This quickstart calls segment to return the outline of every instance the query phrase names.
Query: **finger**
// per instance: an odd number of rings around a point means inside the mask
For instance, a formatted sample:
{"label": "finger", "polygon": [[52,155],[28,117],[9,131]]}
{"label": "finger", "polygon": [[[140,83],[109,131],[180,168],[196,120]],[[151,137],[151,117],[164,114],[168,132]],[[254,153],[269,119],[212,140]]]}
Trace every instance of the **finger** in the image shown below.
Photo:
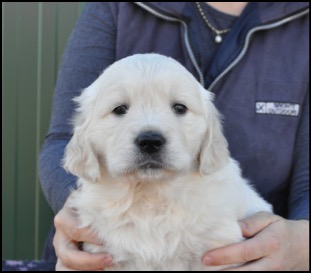
{"label": "finger", "polygon": [[57,245],[55,248],[57,257],[61,260],[62,266],[69,268],[83,270],[91,270],[102,269],[108,267],[112,265],[112,259],[109,255],[104,253],[94,254],[86,253],[88,252],[79,251],[77,247],[72,241],[68,241],[68,238],[62,233],[58,233],[54,238],[53,242],[54,246]]}
{"label": "finger", "polygon": [[268,241],[264,239],[265,237],[259,234],[255,237],[242,242],[218,248],[208,252],[204,255],[202,260],[204,265],[223,265],[239,263],[245,263],[251,261],[256,260],[265,256],[269,254],[270,250]]}
{"label": "finger", "polygon": [[266,257],[253,262],[248,263],[242,266],[229,268],[222,271],[281,271],[279,270],[283,271],[284,269],[281,264],[273,260]]}
{"label": "finger", "polygon": [[74,218],[70,217],[70,221],[66,220],[66,218],[68,218],[65,213],[60,213],[55,216],[54,220],[54,224],[56,228],[56,230],[63,230],[69,238],[70,238],[78,242],[80,241],[82,242],[86,242],[99,245],[103,245],[102,244],[95,235],[90,228],[79,228],[78,225],[79,225],[77,221],[74,221]]}
{"label": "finger", "polygon": [[66,235],[70,238],[78,242],[84,242],[99,245],[103,245],[102,243],[91,229],[87,227],[83,228],[75,227],[74,228],[68,229],[66,229]]}
{"label": "finger", "polygon": [[[63,265],[61,261],[58,259],[55,267],[55,271],[81,271],[83,270],[72,269],[67,267]],[[94,270],[92,271],[103,271],[103,268],[100,269]]]}
{"label": "finger", "polygon": [[243,236],[247,237],[247,238],[255,236],[258,233],[272,223],[277,221],[281,218],[271,213],[265,212],[259,212],[249,217],[243,219],[239,221],[240,226],[242,230]]}
{"label": "finger", "polygon": [[82,270],[93,270],[102,269],[108,267],[112,265],[112,259],[106,254],[92,254],[85,252],[73,249],[69,251],[64,251],[64,249],[59,250],[59,251],[62,263],[67,267],[70,268]]}
{"label": "finger", "polygon": [[68,268],[62,264],[61,260],[59,259],[58,259],[55,267],[55,271],[75,271],[77,270],[73,269]]}

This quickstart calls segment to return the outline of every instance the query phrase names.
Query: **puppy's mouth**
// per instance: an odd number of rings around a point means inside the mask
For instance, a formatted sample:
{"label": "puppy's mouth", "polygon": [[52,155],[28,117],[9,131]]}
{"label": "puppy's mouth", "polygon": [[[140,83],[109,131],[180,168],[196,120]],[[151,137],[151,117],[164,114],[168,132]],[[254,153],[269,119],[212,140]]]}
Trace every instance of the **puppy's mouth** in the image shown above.
{"label": "puppy's mouth", "polygon": [[143,181],[157,181],[163,179],[169,175],[173,175],[174,171],[173,167],[159,160],[149,159],[150,160],[139,161],[141,162],[136,162],[133,164],[131,169],[128,169],[128,171],[126,175],[132,175],[136,178]]}
{"label": "puppy's mouth", "polygon": [[164,168],[163,164],[156,162],[144,162],[146,163],[141,163],[143,164],[138,165],[138,169],[141,170],[157,170],[164,169]]}

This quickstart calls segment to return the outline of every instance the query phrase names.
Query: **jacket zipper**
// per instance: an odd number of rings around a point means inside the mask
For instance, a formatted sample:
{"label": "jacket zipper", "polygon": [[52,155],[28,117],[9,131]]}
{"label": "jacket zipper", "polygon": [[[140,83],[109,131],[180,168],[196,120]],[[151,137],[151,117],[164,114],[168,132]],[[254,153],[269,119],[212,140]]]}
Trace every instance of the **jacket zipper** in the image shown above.
{"label": "jacket zipper", "polygon": [[[252,34],[260,30],[265,30],[274,28],[289,22],[298,18],[310,12],[308,8],[306,10],[286,18],[273,23],[256,27],[252,29],[247,33],[244,45],[240,53],[227,67],[210,85],[207,90],[211,91],[219,81],[222,78],[243,58],[249,46],[249,44]],[[190,45],[188,34],[188,28],[186,23],[180,19],[165,15],[162,14],[141,2],[135,2],[136,4],[150,13],[164,20],[174,22],[178,22],[182,24],[185,30],[184,35],[184,39],[186,47],[188,53],[192,63],[198,73],[200,82],[203,87],[204,85],[204,78],[203,74],[200,69],[196,60],[192,49]]]}
{"label": "jacket zipper", "polygon": [[180,19],[165,15],[164,15],[153,9],[141,2],[135,2],[136,4],[145,10],[154,15],[164,20],[172,22],[177,22],[182,24],[184,28],[184,40],[186,48],[187,51],[191,61],[195,69],[198,74],[200,83],[204,86],[204,80],[203,73],[202,73],[196,60],[192,49],[190,45],[188,34],[188,28],[186,23]]}

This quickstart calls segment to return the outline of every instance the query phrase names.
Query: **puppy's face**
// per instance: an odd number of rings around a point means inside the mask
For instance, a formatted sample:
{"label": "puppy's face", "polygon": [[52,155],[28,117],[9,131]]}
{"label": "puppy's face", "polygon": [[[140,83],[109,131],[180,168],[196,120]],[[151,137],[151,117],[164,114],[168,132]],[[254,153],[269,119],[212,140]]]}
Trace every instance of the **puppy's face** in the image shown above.
{"label": "puppy's face", "polygon": [[[164,179],[170,176],[201,169],[201,172],[209,172],[213,165],[219,164],[227,157],[226,143],[221,133],[217,112],[211,102],[211,95],[201,87],[191,74],[177,62],[170,58],[154,54],[133,55],[117,62],[104,71],[102,75],[75,100],[80,104],[74,124],[74,135],[67,147],[64,163],[65,168],[76,175],[92,181],[99,181],[102,176],[106,174],[113,177],[121,176],[143,181],[151,181]],[[213,144],[225,147],[216,152],[221,156],[213,155],[212,148]],[[216,134],[221,143],[215,144],[212,138]]]}

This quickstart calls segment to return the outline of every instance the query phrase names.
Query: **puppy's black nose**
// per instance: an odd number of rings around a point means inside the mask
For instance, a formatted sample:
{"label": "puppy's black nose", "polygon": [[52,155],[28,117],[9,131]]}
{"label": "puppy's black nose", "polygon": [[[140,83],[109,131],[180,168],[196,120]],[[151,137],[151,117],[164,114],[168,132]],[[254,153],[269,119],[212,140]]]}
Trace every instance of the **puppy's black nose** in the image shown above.
{"label": "puppy's black nose", "polygon": [[135,144],[138,146],[141,151],[150,154],[152,154],[160,151],[166,141],[165,139],[160,133],[152,131],[147,131],[139,134],[135,140]]}

